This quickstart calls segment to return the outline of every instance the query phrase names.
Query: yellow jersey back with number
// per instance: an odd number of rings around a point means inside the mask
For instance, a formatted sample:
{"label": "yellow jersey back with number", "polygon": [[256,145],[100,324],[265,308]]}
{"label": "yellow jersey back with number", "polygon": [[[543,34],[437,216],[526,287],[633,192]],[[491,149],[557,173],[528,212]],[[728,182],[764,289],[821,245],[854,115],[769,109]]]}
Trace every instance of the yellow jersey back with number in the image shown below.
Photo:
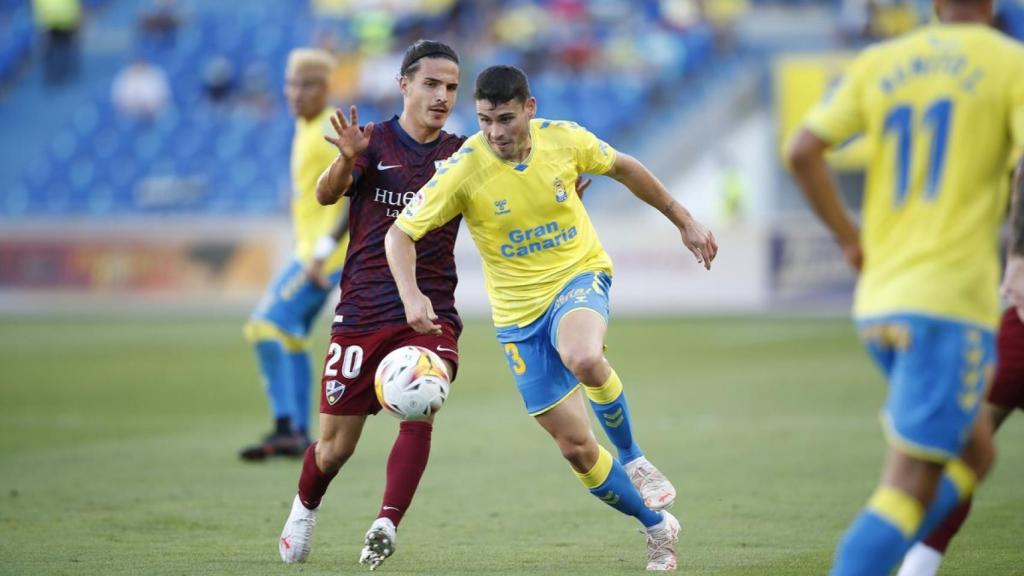
{"label": "yellow jersey back with number", "polygon": [[482,132],[470,137],[459,150],[441,166],[397,219],[396,225],[416,241],[461,213],[481,255],[495,327],[526,326],[544,313],[559,292],[573,277],[588,271],[603,271],[611,275],[612,263],[602,246],[581,200],[575,191],[575,182],[580,173],[603,174],[610,170],[617,156],[614,149],[574,122],[535,119],[530,121],[531,149],[529,157],[520,163],[505,161],[493,153]]}
{"label": "yellow jersey back with number", "polygon": [[805,126],[828,143],[839,144],[862,132],[869,148],[861,234],[864,263],[855,298],[854,314],[860,318],[899,312],[913,312],[958,319],[994,328],[999,316],[998,286],[1000,270],[997,235],[1007,207],[1008,174],[1015,155],[1024,147],[1024,47],[983,24],[944,24],[928,26],[902,37],[869,48],[854,61],[842,83],[830,97],[809,114]]}

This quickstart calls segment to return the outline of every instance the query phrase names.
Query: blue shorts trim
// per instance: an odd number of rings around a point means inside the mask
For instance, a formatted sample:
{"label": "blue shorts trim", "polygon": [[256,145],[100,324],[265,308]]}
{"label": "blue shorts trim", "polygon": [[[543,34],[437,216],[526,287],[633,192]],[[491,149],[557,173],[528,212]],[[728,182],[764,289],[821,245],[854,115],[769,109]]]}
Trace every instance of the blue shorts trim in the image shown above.
{"label": "blue shorts trim", "polygon": [[528,413],[532,415],[543,413],[565,400],[579,385],[579,381],[564,365],[557,350],[557,331],[561,319],[570,312],[583,309],[599,314],[607,323],[609,313],[609,293],[612,278],[604,272],[588,272],[574,277],[557,295],[548,309],[541,317],[524,327],[511,326],[497,328],[497,338],[507,359]]}
{"label": "blue shorts trim", "polygon": [[[251,315],[252,319],[265,321],[271,323],[290,335],[303,339],[307,337],[315,320],[332,288],[325,289],[310,281],[306,276],[303,265],[298,260],[291,260],[277,276]],[[327,276],[328,285],[332,287],[339,283],[341,274],[340,269]]]}
{"label": "blue shorts trim", "polygon": [[995,336],[992,331],[972,323],[913,314],[896,314],[858,321],[857,326],[865,345],[889,381],[889,392],[881,416],[886,435],[892,445],[912,456],[931,461],[942,462],[958,457],[964,446],[980,407],[993,373],[996,359]]}

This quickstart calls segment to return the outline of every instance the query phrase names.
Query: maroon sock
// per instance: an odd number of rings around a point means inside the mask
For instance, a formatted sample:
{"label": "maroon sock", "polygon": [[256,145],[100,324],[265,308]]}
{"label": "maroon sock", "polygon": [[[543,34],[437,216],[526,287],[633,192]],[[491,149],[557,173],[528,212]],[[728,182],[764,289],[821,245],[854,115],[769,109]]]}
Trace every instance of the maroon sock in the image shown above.
{"label": "maroon sock", "polygon": [[425,470],[429,456],[431,440],[432,424],[424,421],[410,422],[401,422],[399,433],[392,448],[387,464],[387,478],[382,505],[378,517],[388,517],[397,527],[411,503],[419,482]]}
{"label": "maroon sock", "polygon": [[337,475],[338,471],[327,473],[322,472],[317,465],[315,453],[317,442],[313,442],[307,447],[304,457],[302,469],[299,481],[299,487],[298,492],[300,500],[307,509],[316,509],[320,504],[321,500],[333,478]]}
{"label": "maroon sock", "polygon": [[946,519],[941,525],[937,528],[925,539],[924,543],[929,547],[945,554],[949,544],[952,539],[960,529],[967,517],[971,507],[972,499],[968,499],[960,504]]}

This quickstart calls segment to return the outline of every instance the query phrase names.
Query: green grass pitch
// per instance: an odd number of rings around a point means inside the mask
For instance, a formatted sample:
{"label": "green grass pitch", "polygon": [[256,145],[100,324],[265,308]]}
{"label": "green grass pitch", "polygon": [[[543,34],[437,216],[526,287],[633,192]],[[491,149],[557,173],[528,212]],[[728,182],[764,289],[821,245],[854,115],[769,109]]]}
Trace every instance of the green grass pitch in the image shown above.
{"label": "green grass pitch", "polygon": [[[296,487],[300,462],[286,459],[256,465],[240,463],[235,452],[270,427],[252,353],[241,340],[241,319],[84,319],[3,320],[0,329],[0,574],[332,575],[365,571],[356,563],[363,533],[379,507],[386,456],[398,422],[384,414],[370,420],[358,451],[332,485],[321,508],[312,557],[306,565],[284,566],[277,555],[277,538]],[[639,439],[648,456],[672,478],[680,493],[674,510],[684,523],[680,572],[695,575],[824,575],[838,537],[872,490],[884,447],[875,415],[884,395],[884,383],[855,339],[849,320],[753,318],[612,321],[608,355],[625,382]],[[598,575],[643,573],[645,546],[634,522],[599,503],[580,486],[544,432],[526,416],[489,325],[473,321],[461,338],[463,364],[449,402],[436,421],[431,461],[416,500],[399,533],[397,553],[378,570],[382,574],[494,575]],[[998,436],[999,460],[945,566],[946,576],[1024,574],[1024,416],[1015,415]],[[325,330],[315,336],[317,357],[326,345]]]}

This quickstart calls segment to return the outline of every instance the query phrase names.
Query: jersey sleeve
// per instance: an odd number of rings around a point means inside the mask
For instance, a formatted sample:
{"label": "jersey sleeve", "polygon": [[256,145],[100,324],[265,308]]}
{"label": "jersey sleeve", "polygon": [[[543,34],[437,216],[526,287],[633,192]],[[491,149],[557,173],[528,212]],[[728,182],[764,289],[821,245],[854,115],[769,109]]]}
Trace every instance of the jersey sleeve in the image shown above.
{"label": "jersey sleeve", "polygon": [[423,186],[406,206],[396,220],[396,225],[414,240],[418,241],[429,232],[443,226],[463,211],[465,204],[464,199],[465,179],[471,171],[470,164],[466,159],[456,160],[454,164],[451,157],[439,167],[432,178]]}
{"label": "jersey sleeve", "polygon": [[575,150],[578,172],[600,175],[606,174],[613,167],[617,154],[616,150],[585,128],[580,127],[571,131],[575,140]]}
{"label": "jersey sleeve", "polygon": [[866,124],[866,115],[863,106],[862,94],[867,82],[868,63],[874,51],[869,50],[853,61],[837,88],[833,91],[809,113],[804,122],[804,126],[828,144],[839,144],[864,131]]}

